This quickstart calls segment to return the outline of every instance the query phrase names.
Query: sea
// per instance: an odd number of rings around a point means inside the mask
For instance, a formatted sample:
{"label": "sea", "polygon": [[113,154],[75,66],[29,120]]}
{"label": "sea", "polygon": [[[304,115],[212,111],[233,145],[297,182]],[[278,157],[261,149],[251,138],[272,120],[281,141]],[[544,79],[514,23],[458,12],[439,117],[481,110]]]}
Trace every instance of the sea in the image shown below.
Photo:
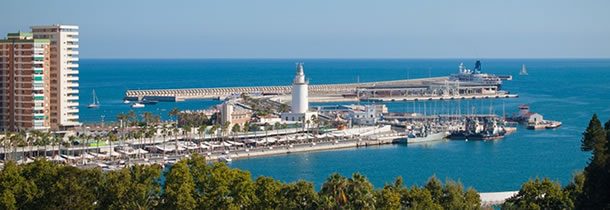
{"label": "sea", "polygon": [[[505,99],[422,102],[390,102],[386,104],[391,112],[413,112],[444,113],[459,110],[463,113],[492,113],[509,115],[516,112],[519,105],[528,104],[532,111],[540,113],[547,119],[562,121],[564,126],[551,130],[532,131],[521,126],[516,133],[497,141],[445,141],[429,144],[373,146],[369,147],[291,154],[235,160],[229,166],[250,171],[253,177],[268,176],[287,182],[292,182],[301,179],[311,181],[318,187],[335,171],[347,177],[357,172],[363,174],[378,188],[401,176],[407,185],[422,185],[432,176],[445,180],[454,180],[483,192],[507,191],[518,190],[523,182],[539,177],[546,177],[564,184],[569,183],[573,174],[583,169],[590,157],[589,153],[579,151],[582,134],[592,114],[597,113],[603,121],[610,119],[610,59],[482,59],[482,70],[487,73],[513,75],[513,81],[504,81],[502,89],[518,94],[518,98]],[[289,85],[294,75],[296,62],[304,62],[305,73],[311,84],[344,83],[421,78],[426,77],[445,76],[457,72],[458,65],[462,62],[469,67],[474,67],[475,59],[80,59],[80,119],[87,126],[97,123],[115,121],[117,114],[131,111],[130,105],[122,103],[125,91],[131,89],[224,87],[274,85]],[[168,111],[175,107],[184,110],[194,110],[205,109],[221,103],[215,100],[192,100],[183,102],[163,102],[133,110],[139,113],[146,111],[161,115],[164,119],[168,119]],[[101,104],[100,109],[86,109],[91,102],[94,89]],[[530,75],[522,76],[518,74],[524,63]],[[314,103],[310,106],[324,106],[347,103]]]}

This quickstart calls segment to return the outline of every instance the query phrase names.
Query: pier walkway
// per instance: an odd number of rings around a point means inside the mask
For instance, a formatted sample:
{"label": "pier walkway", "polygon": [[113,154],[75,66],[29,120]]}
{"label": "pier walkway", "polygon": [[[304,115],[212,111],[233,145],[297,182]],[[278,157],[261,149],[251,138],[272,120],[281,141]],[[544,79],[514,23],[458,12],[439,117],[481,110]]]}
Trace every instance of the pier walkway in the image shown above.
{"label": "pier walkway", "polygon": [[[127,90],[124,98],[131,100],[141,100],[145,98],[164,101],[182,101],[188,99],[213,99],[222,98],[227,96],[245,93],[248,94],[290,94],[292,87],[287,85],[285,86],[263,86],[239,87],[196,88],[172,89]],[[449,78],[447,77],[435,77],[429,78],[403,80],[382,81],[374,82],[353,83],[335,84],[331,84],[309,85],[309,91],[310,95],[339,94],[349,94],[354,93],[359,89],[381,87],[385,86],[398,87],[428,86],[432,84],[441,84]]]}

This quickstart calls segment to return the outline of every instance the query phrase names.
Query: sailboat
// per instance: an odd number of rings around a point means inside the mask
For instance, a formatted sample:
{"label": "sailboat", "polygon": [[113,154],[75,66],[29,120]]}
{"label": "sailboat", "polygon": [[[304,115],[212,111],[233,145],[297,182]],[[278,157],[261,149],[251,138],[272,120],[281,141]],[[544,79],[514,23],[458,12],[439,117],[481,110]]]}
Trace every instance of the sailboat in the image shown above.
{"label": "sailboat", "polygon": [[92,103],[88,105],[88,108],[98,108],[99,106],[99,100],[96,95],[95,90],[93,90],[92,93]]}
{"label": "sailboat", "polygon": [[523,64],[520,72],[519,75],[528,75],[527,69],[525,64]]}

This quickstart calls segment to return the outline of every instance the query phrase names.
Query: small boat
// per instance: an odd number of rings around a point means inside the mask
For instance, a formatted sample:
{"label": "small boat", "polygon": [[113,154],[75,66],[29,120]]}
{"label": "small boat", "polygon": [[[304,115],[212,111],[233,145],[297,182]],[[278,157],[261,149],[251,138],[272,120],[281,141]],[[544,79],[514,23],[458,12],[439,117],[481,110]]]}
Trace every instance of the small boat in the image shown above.
{"label": "small boat", "polygon": [[95,90],[93,90],[92,95],[92,103],[88,105],[88,108],[98,108],[99,106],[99,100],[96,95]]}
{"label": "small boat", "polygon": [[145,107],[145,105],[141,103],[136,102],[132,104],[131,107],[132,108],[141,108]]}
{"label": "small boat", "polygon": [[520,72],[519,75],[528,75],[527,69],[525,64],[523,64]]}
{"label": "small boat", "polygon": [[546,125],[546,129],[552,129],[560,127],[562,124],[561,122],[557,121],[547,121]]}
{"label": "small boat", "polygon": [[228,156],[220,156],[219,158],[219,162],[220,161],[227,163],[232,162],[232,159]]}
{"label": "small boat", "polygon": [[132,103],[128,100],[124,100],[123,103],[125,104],[127,104]]}
{"label": "small boat", "polygon": [[537,130],[546,129],[546,125],[542,123],[530,123],[527,125],[527,129],[533,130]]}
{"label": "small boat", "polygon": [[143,99],[143,100],[139,102],[139,103],[147,105],[153,105],[158,103],[158,101],[154,100]]}

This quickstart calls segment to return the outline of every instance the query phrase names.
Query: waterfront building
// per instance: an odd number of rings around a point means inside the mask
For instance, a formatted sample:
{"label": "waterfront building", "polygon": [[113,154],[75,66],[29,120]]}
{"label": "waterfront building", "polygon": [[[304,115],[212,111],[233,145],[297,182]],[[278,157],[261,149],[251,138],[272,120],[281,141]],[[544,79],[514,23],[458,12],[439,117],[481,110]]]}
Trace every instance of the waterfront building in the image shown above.
{"label": "waterfront building", "polygon": [[49,78],[50,60],[50,41],[47,39],[34,39],[31,33],[17,32],[19,33],[8,33],[7,38],[0,41],[0,130],[6,131],[41,130],[50,128],[49,118],[50,114],[49,105],[49,90],[50,82]]}
{"label": "waterfront building", "polygon": [[45,26],[31,26],[34,39],[46,39],[50,40],[50,121],[51,129],[60,130],[81,125],[79,122],[79,64],[78,65],[79,57],[79,37],[78,26],[68,25],[49,25]]}
{"label": "waterfront building", "polygon": [[308,82],[305,77],[303,65],[302,63],[297,63],[295,79],[293,81],[291,93],[292,97],[291,104],[291,112],[281,113],[281,119],[285,121],[291,121],[304,122],[311,119],[318,114],[315,112],[309,111],[308,96]]}
{"label": "waterfront building", "polygon": [[252,112],[248,110],[237,108],[231,101],[227,101],[221,105],[220,112],[221,124],[229,123],[229,124],[231,128],[234,124],[238,124],[242,125],[247,122],[251,120]]}
{"label": "waterfront building", "polygon": [[[374,105],[366,105],[363,110],[358,110],[354,109],[349,112],[348,117],[351,121],[353,124],[360,125],[375,125],[381,119],[383,107]],[[384,109],[387,110],[387,108]]]}

